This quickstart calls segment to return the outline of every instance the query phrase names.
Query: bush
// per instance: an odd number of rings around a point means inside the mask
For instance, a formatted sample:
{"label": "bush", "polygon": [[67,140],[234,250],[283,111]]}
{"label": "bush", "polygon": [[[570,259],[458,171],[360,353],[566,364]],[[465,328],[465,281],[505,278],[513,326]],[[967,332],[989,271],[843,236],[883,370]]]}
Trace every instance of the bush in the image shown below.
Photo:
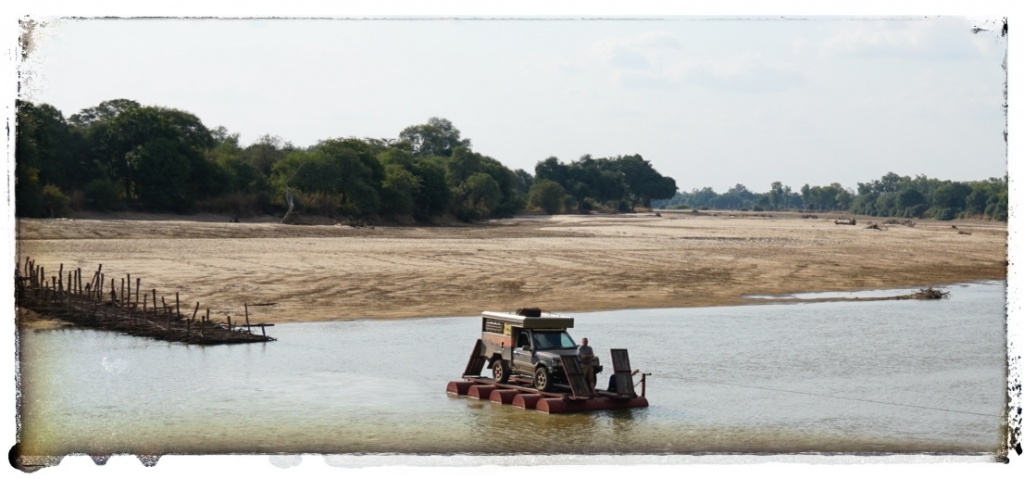
{"label": "bush", "polygon": [[201,201],[197,205],[199,210],[208,212],[212,212],[228,214],[236,218],[256,216],[261,210],[260,201],[258,195],[250,193],[239,193],[235,192]]}
{"label": "bush", "polygon": [[120,190],[114,183],[107,179],[98,179],[92,181],[86,185],[85,192],[85,204],[87,208],[99,211],[113,211],[120,210],[122,204],[120,196]]}
{"label": "bush", "polygon": [[56,185],[48,184],[42,188],[42,197],[43,205],[50,217],[67,217],[70,213],[70,199]]}
{"label": "bush", "polygon": [[932,208],[927,211],[928,216],[938,220],[950,220],[955,219],[957,210],[953,208]]}
{"label": "bush", "polygon": [[563,207],[568,208],[566,191],[561,186],[550,180],[543,179],[535,181],[530,190],[528,196],[528,204],[534,208],[538,208],[550,215],[559,213]]}
{"label": "bush", "polygon": [[88,209],[88,205],[85,193],[80,189],[75,189],[70,192],[69,196],[70,204],[70,208],[74,211],[82,211]]}

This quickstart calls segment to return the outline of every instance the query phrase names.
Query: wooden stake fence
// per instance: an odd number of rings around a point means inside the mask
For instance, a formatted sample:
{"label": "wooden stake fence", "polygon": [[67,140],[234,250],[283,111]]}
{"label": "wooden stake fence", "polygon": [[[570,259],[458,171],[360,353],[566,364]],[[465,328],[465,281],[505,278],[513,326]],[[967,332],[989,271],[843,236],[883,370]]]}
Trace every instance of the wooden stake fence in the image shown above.
{"label": "wooden stake fence", "polygon": [[198,331],[193,331],[192,325],[201,305],[197,302],[191,317],[181,314],[179,293],[175,293],[173,309],[161,296],[162,308],[158,306],[156,288],[144,294],[140,303],[141,278],[136,278],[133,302],[131,275],[121,279],[120,296],[114,278],[110,278],[110,296],[106,299],[103,289],[107,281],[100,265],[88,283],[84,282],[81,269],[68,270],[66,285],[64,281],[64,265],[60,264],[57,276],[47,277],[44,268],[26,256],[24,263],[18,262],[15,272],[16,305],[38,313],[80,325],[169,341],[209,345],[276,341],[265,334],[265,327],[274,325],[269,323],[252,325],[261,327],[263,334],[253,334],[248,320],[248,303],[246,303],[246,329],[232,327],[229,315],[226,323],[213,322],[209,307],[200,321]]}

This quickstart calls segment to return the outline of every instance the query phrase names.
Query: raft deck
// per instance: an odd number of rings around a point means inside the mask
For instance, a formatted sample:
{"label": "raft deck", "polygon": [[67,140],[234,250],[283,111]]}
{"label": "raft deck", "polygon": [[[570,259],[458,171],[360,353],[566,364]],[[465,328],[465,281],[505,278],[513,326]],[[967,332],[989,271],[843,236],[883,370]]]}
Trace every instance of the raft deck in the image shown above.
{"label": "raft deck", "polygon": [[544,392],[531,387],[514,384],[515,378],[505,383],[481,376],[486,358],[482,341],[477,339],[461,381],[448,382],[447,393],[451,395],[466,396],[476,399],[485,399],[502,404],[509,404],[524,409],[533,409],[547,413],[560,413],[648,407],[646,396],[646,373],[641,375],[641,395],[636,394],[632,378],[639,370],[631,371],[627,349],[611,349],[615,391],[593,389],[584,376],[576,355],[561,355],[561,361],[568,380],[570,392]]}
{"label": "raft deck", "polygon": [[571,393],[553,392],[543,392],[533,388],[507,383],[500,383],[490,378],[478,377],[466,377],[461,381],[450,381],[447,386],[448,395],[462,396],[507,405],[529,410],[535,410],[549,414],[649,407],[646,397],[598,390],[590,397],[579,397]]}

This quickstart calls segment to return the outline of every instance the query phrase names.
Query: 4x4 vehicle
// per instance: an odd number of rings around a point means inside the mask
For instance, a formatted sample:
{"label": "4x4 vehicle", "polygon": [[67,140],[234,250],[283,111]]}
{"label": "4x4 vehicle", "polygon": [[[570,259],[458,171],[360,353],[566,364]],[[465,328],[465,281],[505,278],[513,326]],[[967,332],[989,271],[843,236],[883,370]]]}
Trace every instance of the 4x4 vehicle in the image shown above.
{"label": "4x4 vehicle", "polygon": [[[523,308],[514,313],[482,312],[482,339],[485,349],[484,353],[495,380],[502,383],[508,382],[514,375],[517,380],[531,381],[534,388],[548,392],[556,386],[564,386],[568,384],[561,363],[561,355],[575,355],[577,345],[566,330],[573,327],[574,318],[543,312],[538,309]],[[595,375],[603,370],[596,356],[592,361]]]}

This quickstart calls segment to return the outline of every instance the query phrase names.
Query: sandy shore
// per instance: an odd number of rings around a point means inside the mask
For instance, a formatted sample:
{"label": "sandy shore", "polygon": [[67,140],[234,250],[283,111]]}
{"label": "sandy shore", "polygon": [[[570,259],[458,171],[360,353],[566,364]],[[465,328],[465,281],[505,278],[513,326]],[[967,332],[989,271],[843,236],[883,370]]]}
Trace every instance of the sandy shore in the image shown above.
{"label": "sandy shore", "polygon": [[715,216],[678,213],[602,216],[523,217],[476,226],[355,228],[346,226],[288,226],[266,221],[229,223],[217,217],[191,218],[150,216],[140,219],[18,220],[16,235],[19,262],[28,256],[55,273],[59,265],[92,273],[100,263],[106,276],[141,278],[143,288],[171,298],[180,291],[182,303],[212,308],[214,317],[242,317],[244,303],[278,303],[254,310],[254,320],[279,323],[316,320],[474,315],[483,310],[512,310],[525,305],[561,312],[656,307],[732,305],[750,302],[749,295],[775,295],[798,292],[921,287],[1006,277],[1006,223],[918,221],[914,227],[891,225],[881,231],[864,227],[877,218],[861,218],[856,226],[836,225],[829,216],[806,220],[799,215],[745,216],[723,212]]}

